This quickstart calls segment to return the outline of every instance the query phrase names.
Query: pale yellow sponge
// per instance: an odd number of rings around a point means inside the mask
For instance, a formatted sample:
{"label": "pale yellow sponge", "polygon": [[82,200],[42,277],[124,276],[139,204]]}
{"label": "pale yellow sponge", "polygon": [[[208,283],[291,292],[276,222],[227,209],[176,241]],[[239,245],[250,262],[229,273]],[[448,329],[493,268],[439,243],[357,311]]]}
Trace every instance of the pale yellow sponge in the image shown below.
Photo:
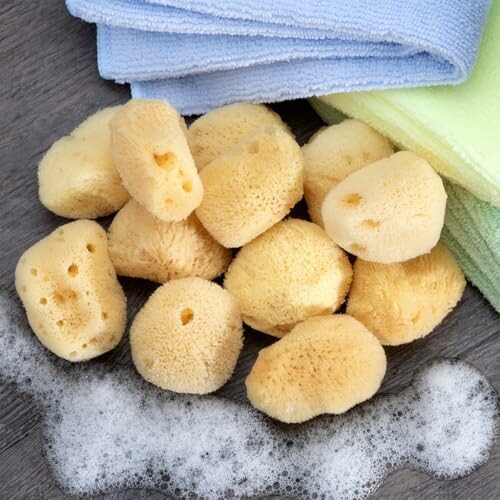
{"label": "pale yellow sponge", "polygon": [[118,280],[108,253],[106,233],[96,221],[80,220],[62,226],[35,244],[22,255],[16,267],[15,276],[16,288],[26,311],[29,323],[35,334],[44,346],[57,355],[70,361],[82,361],[96,357],[114,348],[119,342],[124,332],[126,319],[126,299]]}
{"label": "pale yellow sponge", "polygon": [[188,130],[188,142],[199,171],[217,157],[227,152],[247,136],[253,134],[261,127],[265,125],[275,125],[288,132],[288,128],[278,115],[262,104],[238,103],[215,109],[200,117],[191,124]]}
{"label": "pale yellow sponge", "polygon": [[288,423],[298,423],[303,422],[323,413],[340,414],[373,396],[381,385],[386,369],[386,359],[384,351],[379,341],[363,324],[350,316],[339,314],[311,318],[297,325],[288,335],[272,345],[260,351],[257,359],[246,381],[248,397],[253,406],[276,419]]}
{"label": "pale yellow sponge", "polygon": [[239,247],[247,243],[281,220],[302,197],[303,191],[303,156],[300,148],[293,138],[279,127],[273,126],[265,126],[224,154],[218,157],[205,167],[200,173],[204,187],[204,198],[196,212],[202,224],[215,239],[224,246],[230,248]]}
{"label": "pale yellow sponge", "polygon": [[368,164],[391,155],[394,151],[388,140],[367,125],[357,120],[347,119],[341,123],[324,128],[317,132],[302,149],[304,154],[304,194],[311,220],[317,224],[323,226],[321,210],[324,199],[330,190],[351,173]]}
{"label": "pale yellow sponge", "polygon": [[365,260],[383,263],[402,262],[429,252],[437,243],[443,226],[447,196],[440,177],[425,160],[410,152],[402,151],[364,167],[351,174],[330,191],[323,203],[322,214],[325,229],[334,242],[349,252]]}
{"label": "pale yellow sponge", "polygon": [[184,219],[200,204],[203,196],[203,188],[187,143],[184,121],[173,107],[165,101],[132,99],[120,110],[111,122],[112,149],[114,161],[125,186],[132,196],[151,213],[162,220],[172,222]]}
{"label": "pale yellow sponge", "polygon": [[348,291],[352,276],[352,269],[346,254],[330,240],[323,229],[312,223],[297,219],[289,219],[279,223],[241,249],[226,273],[224,285],[238,300],[244,321],[256,330],[278,337],[285,335],[298,323],[310,317],[334,312],[343,302]]}
{"label": "pale yellow sponge", "polygon": [[165,222],[155,217],[134,200],[130,200],[116,215],[109,229],[108,236],[110,256],[118,275],[142,278],[162,283],[172,279],[193,276],[197,276],[207,279],[214,279],[225,271],[231,259],[231,251],[223,247],[214,240],[203,227],[194,214],[179,222]]}
{"label": "pale yellow sponge", "polygon": [[70,218],[95,218],[108,215],[120,209],[130,197],[122,182],[113,162],[111,147],[110,121],[121,107],[117,106],[101,110],[88,118],[68,135],[55,142],[44,155],[38,167],[39,195],[42,204],[57,215]]}
{"label": "pale yellow sponge", "polygon": [[215,283],[194,277],[170,281],[157,289],[136,316],[130,329],[130,338],[133,361],[139,373],[148,381],[164,389],[182,393],[205,394],[216,390],[226,383],[233,373],[243,342],[242,322],[238,306],[231,294]]}
{"label": "pale yellow sponge", "polygon": [[353,281],[347,304],[347,312],[359,320],[377,336],[383,345],[400,345],[426,336],[435,328],[456,305],[462,296],[466,283],[462,272],[448,249],[439,243],[430,253],[403,263],[387,264],[377,264],[358,259],[355,264]]}

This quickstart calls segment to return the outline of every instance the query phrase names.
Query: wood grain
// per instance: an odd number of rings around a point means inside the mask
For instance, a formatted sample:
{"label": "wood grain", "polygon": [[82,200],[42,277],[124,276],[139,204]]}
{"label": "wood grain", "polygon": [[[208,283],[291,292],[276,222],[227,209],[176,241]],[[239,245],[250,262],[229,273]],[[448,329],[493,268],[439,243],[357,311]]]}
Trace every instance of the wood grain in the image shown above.
{"label": "wood grain", "polygon": [[[39,204],[37,196],[36,167],[41,155],[53,141],[65,134],[98,108],[123,102],[128,98],[128,89],[102,80],[98,77],[95,54],[95,27],[69,17],[62,0],[4,0],[0,6],[0,60],[2,65],[0,88],[0,154],[1,162],[0,209],[0,287],[12,289],[13,271],[18,258],[27,247],[65,221],[49,213]],[[439,356],[457,357],[481,369],[498,390],[500,381],[499,342],[500,324],[498,316],[477,291],[469,285],[460,305],[430,337],[407,346],[388,349],[389,369],[382,391],[397,392],[408,385],[416,369],[426,362]],[[67,497],[57,486],[42,455],[42,436],[43,416],[33,402],[10,384],[0,384],[0,499],[62,499]],[[373,498],[382,499],[491,499],[500,497],[499,469],[500,465],[500,449],[497,443],[488,462],[465,478],[451,481],[442,481],[417,471],[399,470],[389,476]],[[246,338],[246,346],[233,377],[219,394],[241,400],[245,399],[243,380],[260,348],[271,343],[268,337],[249,332]],[[276,105],[276,109],[292,127],[300,141],[304,141],[323,124],[304,100]],[[138,280],[124,279],[123,284],[129,299],[129,315],[133,315],[156,286]],[[95,497],[105,499],[160,499],[166,496],[150,491],[128,490]],[[126,338],[117,349],[101,359],[111,367],[130,362]]]}

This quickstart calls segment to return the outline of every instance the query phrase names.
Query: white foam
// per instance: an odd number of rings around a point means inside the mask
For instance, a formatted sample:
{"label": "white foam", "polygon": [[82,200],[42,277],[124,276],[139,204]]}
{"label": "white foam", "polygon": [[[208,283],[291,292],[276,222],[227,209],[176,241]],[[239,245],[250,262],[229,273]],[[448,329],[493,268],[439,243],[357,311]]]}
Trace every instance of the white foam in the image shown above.
{"label": "white foam", "polygon": [[246,405],[213,397],[186,397],[160,391],[140,380],[130,367],[106,373],[100,363],[72,365],[57,359],[40,346],[28,328],[18,302],[3,294],[0,298],[0,376],[17,383],[21,389],[32,394],[45,409],[46,431],[46,454],[60,484],[73,494],[93,493],[117,487],[131,486],[153,488],[178,496],[194,493],[202,497],[238,496],[262,494],[302,495],[340,499],[362,498],[373,492],[389,472],[401,466],[420,468],[438,476],[454,478],[468,473],[486,460],[493,441],[497,398],[487,380],[474,368],[458,360],[437,360],[421,371],[410,388],[397,395],[384,395],[339,417],[323,417],[301,426],[279,426]]}

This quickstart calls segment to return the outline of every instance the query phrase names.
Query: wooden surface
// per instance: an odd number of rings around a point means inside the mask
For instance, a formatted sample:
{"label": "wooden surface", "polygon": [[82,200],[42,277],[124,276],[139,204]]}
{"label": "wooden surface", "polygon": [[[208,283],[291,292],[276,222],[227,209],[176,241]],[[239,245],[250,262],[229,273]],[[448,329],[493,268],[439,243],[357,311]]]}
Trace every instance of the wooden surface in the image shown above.
{"label": "wooden surface", "polygon": [[[36,167],[41,155],[53,141],[66,133],[98,108],[123,102],[128,98],[128,88],[100,80],[95,66],[95,27],[69,17],[62,0],[3,0],[0,4],[0,156],[1,160],[0,215],[0,287],[12,289],[13,271],[18,258],[27,247],[65,221],[51,214],[42,207],[37,198]],[[388,349],[389,367],[383,391],[397,392],[408,385],[416,369],[422,364],[438,356],[457,357],[481,369],[498,390],[500,375],[498,336],[500,332],[498,316],[475,288],[468,286],[462,302],[435,333],[426,339],[404,347]],[[58,499],[67,497],[58,488],[42,455],[42,415],[30,398],[19,393],[12,384],[0,384],[0,499]],[[442,481],[417,471],[399,470],[389,476],[373,498],[382,499],[476,499],[487,500],[500,497],[499,471],[500,467],[499,447],[497,443],[488,462],[467,477],[458,480]],[[322,124],[305,101],[279,104],[275,108],[292,126],[301,142],[305,140]],[[245,399],[243,380],[259,348],[269,343],[268,337],[249,333],[246,340],[246,347],[231,381],[220,393],[241,400]],[[129,298],[129,315],[133,314],[154,288],[152,284],[130,279],[122,281]],[[110,493],[98,498],[166,498],[159,493],[132,490]],[[118,349],[106,356],[106,362],[111,365],[129,362],[128,346],[125,338]]]}

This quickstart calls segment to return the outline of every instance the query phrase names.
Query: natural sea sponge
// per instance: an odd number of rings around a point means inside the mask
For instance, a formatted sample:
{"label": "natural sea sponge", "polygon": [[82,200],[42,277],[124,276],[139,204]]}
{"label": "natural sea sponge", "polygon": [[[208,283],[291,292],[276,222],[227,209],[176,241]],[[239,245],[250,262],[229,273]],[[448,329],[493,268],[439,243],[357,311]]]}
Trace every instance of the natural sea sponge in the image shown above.
{"label": "natural sea sponge", "polygon": [[249,135],[254,133],[261,127],[265,125],[275,125],[288,132],[288,128],[277,114],[262,104],[236,103],[210,111],[193,122],[188,129],[188,142],[199,171],[217,157],[225,153]]}
{"label": "natural sea sponge", "polygon": [[124,332],[126,319],[126,299],[108,254],[106,233],[96,221],[80,220],[62,226],[35,244],[22,255],[17,265],[15,275],[16,288],[25,308],[30,326],[42,344],[55,354],[70,361],[82,361],[96,357],[114,348],[119,342]]}
{"label": "natural sea sponge", "polygon": [[279,223],[240,250],[226,273],[224,285],[238,300],[244,321],[256,330],[278,337],[285,335],[298,323],[312,316],[332,313],[342,304],[348,291],[352,276],[352,269],[346,254],[330,240],[323,229],[312,223],[297,219],[289,219]]}
{"label": "natural sea sponge", "polygon": [[104,108],[88,118],[68,135],[55,142],[44,155],[38,167],[39,195],[42,204],[57,215],[70,218],[95,218],[108,215],[117,211],[126,203],[130,196],[122,184],[121,179],[114,165],[111,150],[110,122],[119,110],[120,106]]}
{"label": "natural sea sponge", "polygon": [[362,323],[347,315],[338,314],[311,318],[299,324],[286,336],[274,344],[260,351],[257,359],[246,381],[247,393],[252,405],[274,418],[287,423],[301,423],[323,413],[342,414],[357,404],[370,398],[379,388],[386,370],[386,359],[384,351],[378,340]]}
{"label": "natural sea sponge", "polygon": [[350,175],[329,192],[323,203],[322,214],[325,229],[334,242],[349,252],[367,261],[386,263],[403,262],[428,252],[437,244],[443,226],[447,196],[440,177],[425,160],[410,152],[402,151],[366,166]]}
{"label": "natural sea sponge", "polygon": [[359,259],[355,261],[353,281],[347,304],[347,312],[359,320],[378,337],[382,345],[399,345],[424,337],[432,331],[456,305],[462,296],[466,283],[462,272],[448,249],[439,243],[430,253],[403,263],[387,264],[372,263]]}
{"label": "natural sea sponge", "polygon": [[323,226],[321,211],[322,204],[329,191],[350,174],[368,164],[391,155],[394,151],[388,140],[367,125],[357,120],[347,119],[342,122],[319,130],[302,149],[304,156],[304,196],[306,200],[311,220],[317,224]]}
{"label": "natural sea sponge", "polygon": [[150,212],[161,220],[173,222],[186,218],[200,203],[203,196],[203,188],[187,143],[185,125],[183,119],[171,105],[164,101],[132,99],[120,110],[111,122],[112,151],[115,164],[126,188],[134,198]]}
{"label": "natural sea sponge", "polygon": [[116,215],[109,229],[108,236],[110,256],[118,275],[142,278],[162,283],[172,279],[190,276],[197,276],[207,279],[214,279],[225,271],[231,259],[231,251],[221,246],[211,237],[198,220],[195,214],[191,214],[187,219],[177,222],[165,222],[153,216],[137,202],[132,199]]}
{"label": "natural sea sponge", "polygon": [[130,329],[130,338],[133,361],[139,373],[148,381],[164,389],[183,393],[204,394],[212,392],[224,385],[233,373],[243,342],[242,322],[238,306],[231,294],[218,285],[200,278],[193,277],[170,281],[156,290],[136,316]]}
{"label": "natural sea sponge", "polygon": [[202,224],[217,241],[227,248],[239,247],[247,243],[281,220],[301,198],[303,193],[303,156],[300,148],[293,138],[279,127],[273,126],[265,126],[225,154],[218,157],[206,166],[200,173],[204,187],[204,198],[196,213]]}

